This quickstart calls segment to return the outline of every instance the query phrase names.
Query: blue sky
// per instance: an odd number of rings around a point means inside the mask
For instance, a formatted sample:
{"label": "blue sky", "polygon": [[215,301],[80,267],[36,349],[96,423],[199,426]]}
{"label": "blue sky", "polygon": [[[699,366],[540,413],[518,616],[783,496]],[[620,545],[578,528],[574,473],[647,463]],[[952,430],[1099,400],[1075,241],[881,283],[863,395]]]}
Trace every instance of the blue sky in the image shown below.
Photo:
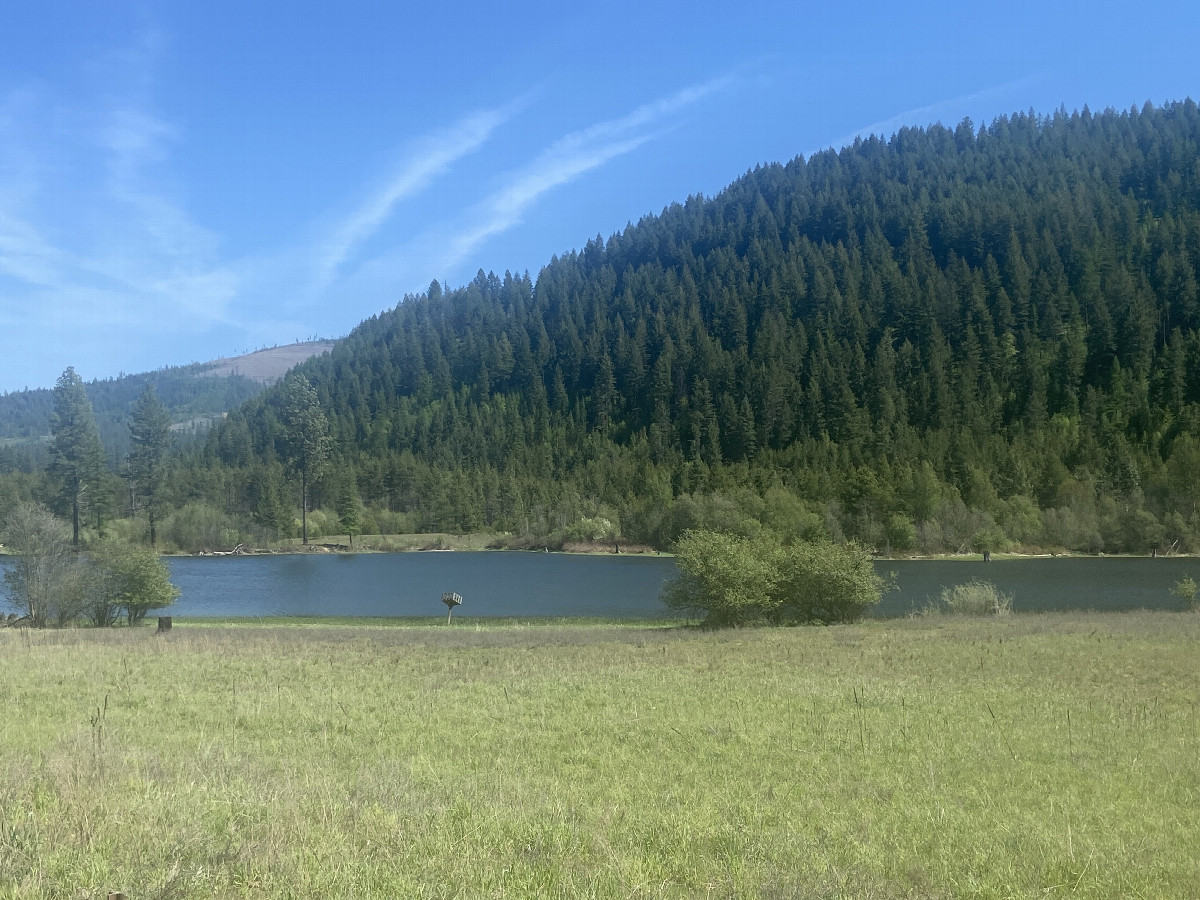
{"label": "blue sky", "polygon": [[879,3],[468,3],[308,2],[5,0],[0,7],[0,392],[51,385],[68,364],[88,380],[231,355],[314,336],[335,337],[436,279],[455,287],[483,270],[536,273],[549,259],[696,193],[711,195],[758,163],[787,160],[873,132],[889,135],[902,125],[988,121],[1012,111],[1118,107],[1199,97],[1195,42],[1200,29],[1200,3]]}

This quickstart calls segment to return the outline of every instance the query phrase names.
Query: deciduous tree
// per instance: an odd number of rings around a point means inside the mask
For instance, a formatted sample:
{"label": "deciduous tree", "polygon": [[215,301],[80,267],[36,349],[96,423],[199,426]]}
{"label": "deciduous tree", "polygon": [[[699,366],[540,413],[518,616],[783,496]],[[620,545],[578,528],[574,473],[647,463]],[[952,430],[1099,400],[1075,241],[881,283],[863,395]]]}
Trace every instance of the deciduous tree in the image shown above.
{"label": "deciduous tree", "polygon": [[34,626],[43,627],[52,621],[67,622],[78,614],[84,595],[84,573],[80,555],[74,550],[68,526],[42,505],[25,502],[17,505],[5,522],[4,538],[12,555],[3,575],[7,596],[28,618]]}
{"label": "deciduous tree", "polygon": [[142,621],[148,611],[169,606],[179,595],[179,589],[171,582],[168,568],[151,548],[129,544],[114,540],[108,540],[101,543],[92,554],[90,589],[90,601],[86,612],[95,625],[112,625],[119,615],[124,615],[129,625],[135,625]]}

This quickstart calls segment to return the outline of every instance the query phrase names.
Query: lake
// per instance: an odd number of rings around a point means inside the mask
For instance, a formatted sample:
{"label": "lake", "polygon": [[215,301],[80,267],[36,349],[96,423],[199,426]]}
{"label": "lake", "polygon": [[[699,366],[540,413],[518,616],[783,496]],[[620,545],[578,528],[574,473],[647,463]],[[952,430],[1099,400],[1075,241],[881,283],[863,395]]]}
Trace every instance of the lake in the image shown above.
{"label": "lake", "polygon": [[[439,598],[444,591],[455,591],[465,598],[454,617],[541,616],[652,618],[668,614],[658,598],[663,584],[677,573],[671,557],[570,555],[526,552],[481,551],[390,554],[305,554],[270,556],[167,558],[173,580],[183,591],[170,613],[177,616],[434,616],[446,614]],[[1169,589],[1187,573],[1200,580],[1200,559],[1111,558],[1003,559],[987,563],[971,560],[886,560],[875,563],[882,575],[894,574],[896,586],[871,613],[880,617],[902,616],[922,607],[943,588],[981,577],[1013,595],[1016,611],[1166,609],[1183,608]]]}

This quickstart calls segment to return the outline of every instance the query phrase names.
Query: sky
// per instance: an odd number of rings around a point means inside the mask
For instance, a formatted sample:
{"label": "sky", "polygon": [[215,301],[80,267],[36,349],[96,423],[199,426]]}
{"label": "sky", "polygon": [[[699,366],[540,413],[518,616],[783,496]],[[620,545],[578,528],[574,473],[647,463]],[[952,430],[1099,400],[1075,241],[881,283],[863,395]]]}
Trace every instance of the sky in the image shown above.
{"label": "sky", "polygon": [[4,0],[0,5],[0,392],[51,386],[68,365],[87,381],[218,358],[317,337],[334,338],[437,280],[453,288],[484,272],[536,274],[549,260],[697,194],[712,196],[753,167],[852,143],[855,136],[970,118],[978,126],[1015,111],[1099,110],[1200,97],[1194,37],[1200,32],[1200,4],[1193,2],[787,2],[424,3],[209,0]]}

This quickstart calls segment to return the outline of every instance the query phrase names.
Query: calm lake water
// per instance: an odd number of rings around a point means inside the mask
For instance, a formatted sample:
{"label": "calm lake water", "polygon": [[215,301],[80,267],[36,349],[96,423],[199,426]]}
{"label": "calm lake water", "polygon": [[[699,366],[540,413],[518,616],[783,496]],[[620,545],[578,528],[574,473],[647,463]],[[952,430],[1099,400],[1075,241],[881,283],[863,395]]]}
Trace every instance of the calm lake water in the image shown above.
{"label": "calm lake water", "polygon": [[[668,614],[658,598],[663,584],[677,573],[672,559],[666,557],[569,555],[497,551],[343,555],[298,555],[167,559],[174,581],[183,591],[170,613],[177,616],[434,616],[446,614],[439,598],[444,591],[456,591],[465,598],[454,617],[553,616],[650,618]],[[881,561],[875,565],[883,575],[893,574],[897,586],[871,614],[883,617],[901,616],[922,607],[943,588],[981,577],[1013,595],[1017,611],[1070,610],[1181,609],[1183,604],[1169,590],[1186,573],[1200,580],[1200,559],[1042,558],[984,562],[951,560]]]}

